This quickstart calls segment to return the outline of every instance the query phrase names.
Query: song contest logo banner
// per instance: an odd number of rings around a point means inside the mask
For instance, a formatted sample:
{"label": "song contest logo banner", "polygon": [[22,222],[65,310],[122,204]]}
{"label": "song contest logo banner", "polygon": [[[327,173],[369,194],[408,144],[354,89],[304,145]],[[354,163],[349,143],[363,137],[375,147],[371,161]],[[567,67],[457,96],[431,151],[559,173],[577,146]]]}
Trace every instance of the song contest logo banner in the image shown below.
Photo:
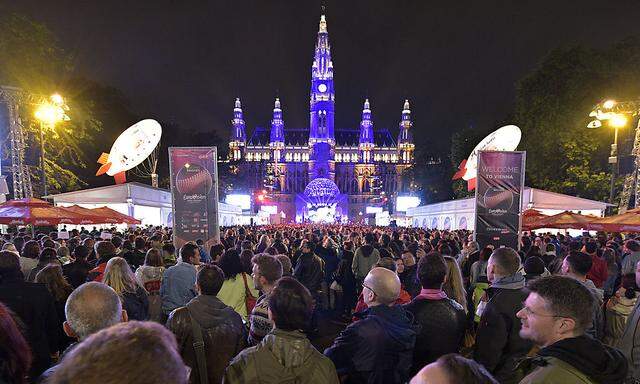
{"label": "song contest logo banner", "polygon": [[476,239],[482,247],[492,244],[496,247],[504,246],[518,249],[519,243],[521,199],[524,186],[525,164],[525,152],[480,151],[478,155],[478,166],[476,194]]}
{"label": "song contest logo banner", "polygon": [[219,241],[217,151],[216,147],[169,147],[170,180],[172,197],[173,229],[174,246],[178,249],[187,242],[202,239],[205,243],[205,249]]}

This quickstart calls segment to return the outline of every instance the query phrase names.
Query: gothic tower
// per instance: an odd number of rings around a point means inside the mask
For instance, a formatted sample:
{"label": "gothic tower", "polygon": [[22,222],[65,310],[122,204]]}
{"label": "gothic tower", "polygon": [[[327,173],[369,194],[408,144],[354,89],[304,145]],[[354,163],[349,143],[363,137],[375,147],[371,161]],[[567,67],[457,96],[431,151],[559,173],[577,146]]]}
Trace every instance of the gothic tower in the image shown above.
{"label": "gothic tower", "polygon": [[335,99],[333,79],[333,66],[331,58],[326,19],[323,13],[320,20],[314,59],[312,67],[310,102],[310,119],[309,146],[311,150],[309,166],[309,180],[319,177],[334,179],[335,173],[333,158],[333,148],[335,144],[334,129],[334,109]]}
{"label": "gothic tower", "polygon": [[281,162],[282,151],[285,147],[284,126],[284,122],[282,117],[282,113],[281,104],[279,98],[276,98],[275,100],[273,112],[273,118],[271,122],[270,140],[269,145],[272,151],[272,159],[277,162]]}
{"label": "gothic tower", "polygon": [[409,101],[405,100],[403,108],[401,121],[399,125],[400,131],[398,137],[399,163],[413,163],[413,153],[414,149],[413,136],[411,130],[412,125]]}
{"label": "gothic tower", "polygon": [[371,163],[373,159],[372,156],[372,150],[374,146],[373,123],[371,119],[371,115],[370,104],[367,98],[364,103],[362,114],[362,119],[360,125],[359,144],[360,158],[363,163]]}
{"label": "gothic tower", "polygon": [[232,124],[232,130],[229,145],[229,156],[230,160],[239,160],[243,157],[243,153],[246,142],[245,123],[243,119],[243,111],[242,111],[240,99],[236,97],[234,111],[234,117],[231,122]]}

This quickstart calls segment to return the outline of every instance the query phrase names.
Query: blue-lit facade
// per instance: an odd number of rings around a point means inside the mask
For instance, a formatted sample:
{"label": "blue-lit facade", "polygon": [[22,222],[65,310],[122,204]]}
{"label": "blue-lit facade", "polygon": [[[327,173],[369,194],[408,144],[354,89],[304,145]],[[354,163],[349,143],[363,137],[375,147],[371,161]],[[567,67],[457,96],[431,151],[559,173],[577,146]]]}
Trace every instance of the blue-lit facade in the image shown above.
{"label": "blue-lit facade", "polygon": [[229,159],[234,171],[233,189],[237,192],[267,189],[269,193],[267,200],[261,204],[278,205],[278,212],[285,212],[286,221],[301,221],[309,218],[309,210],[317,209],[303,192],[310,181],[320,178],[331,180],[340,191],[340,197],[335,199],[334,209],[338,218],[348,218],[352,221],[358,221],[366,217],[366,206],[389,206],[397,194],[408,190],[409,181],[402,178],[403,172],[413,164],[414,149],[410,106],[408,100],[404,101],[397,139],[386,129],[374,129],[371,104],[368,99],[364,101],[361,121],[358,129],[335,129],[335,101],[334,74],[326,18],[321,15],[311,74],[310,103],[310,120],[308,128],[287,128],[283,116],[283,106],[279,98],[275,100],[270,129],[256,126],[251,135],[247,136],[240,98],[235,100],[229,147]]}

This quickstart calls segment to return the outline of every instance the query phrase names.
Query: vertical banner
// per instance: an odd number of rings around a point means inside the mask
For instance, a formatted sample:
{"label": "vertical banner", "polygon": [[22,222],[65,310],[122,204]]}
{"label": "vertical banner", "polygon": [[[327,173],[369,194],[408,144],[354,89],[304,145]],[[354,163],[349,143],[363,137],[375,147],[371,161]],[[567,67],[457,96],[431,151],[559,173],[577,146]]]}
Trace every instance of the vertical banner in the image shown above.
{"label": "vertical banner", "polygon": [[174,246],[178,249],[187,242],[194,242],[198,239],[203,239],[206,251],[212,245],[219,241],[218,204],[218,190],[217,151],[216,147],[169,147],[170,178],[172,201],[173,232]]}
{"label": "vertical banner", "polygon": [[494,151],[479,151],[478,156],[475,217],[476,223],[476,239],[482,248],[492,243],[496,248],[503,246],[518,250],[519,244],[521,200],[524,187],[525,165],[525,152],[517,151],[512,152]]}

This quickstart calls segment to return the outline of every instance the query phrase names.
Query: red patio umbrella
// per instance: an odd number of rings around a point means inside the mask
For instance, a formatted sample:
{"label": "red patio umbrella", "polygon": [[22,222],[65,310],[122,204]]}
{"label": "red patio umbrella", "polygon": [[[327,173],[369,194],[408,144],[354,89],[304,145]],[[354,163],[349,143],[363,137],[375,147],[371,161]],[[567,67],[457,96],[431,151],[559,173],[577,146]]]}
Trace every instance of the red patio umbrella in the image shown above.
{"label": "red patio umbrella", "polygon": [[120,220],[112,216],[105,216],[98,213],[91,209],[82,207],[77,205],[73,205],[66,207],[61,207],[65,210],[68,210],[72,212],[83,216],[84,218],[79,224],[117,224],[121,222]]}
{"label": "red patio umbrella", "polygon": [[622,214],[601,218],[600,218],[589,225],[589,229],[610,232],[640,232],[640,210],[631,210]]}
{"label": "red patio umbrella", "polygon": [[531,225],[544,218],[548,217],[548,215],[544,215],[541,211],[534,209],[527,209],[521,213],[522,221],[522,230],[531,230]]}
{"label": "red patio umbrella", "polygon": [[78,223],[82,220],[82,216],[74,212],[65,210],[59,207],[55,207],[43,200],[32,198],[26,198],[7,201],[0,205],[0,224],[13,225],[30,225],[43,226],[63,224],[74,224]]}
{"label": "red patio umbrella", "polygon": [[595,216],[577,214],[569,211],[565,211],[554,215],[545,217],[541,217],[533,222],[530,227],[530,229],[546,228],[569,229],[588,229],[590,224],[599,218]]}
{"label": "red patio umbrella", "polygon": [[106,207],[101,207],[92,209],[92,211],[101,216],[111,217],[117,219],[117,223],[134,224],[141,224],[141,221],[130,216],[121,213],[105,206]]}

